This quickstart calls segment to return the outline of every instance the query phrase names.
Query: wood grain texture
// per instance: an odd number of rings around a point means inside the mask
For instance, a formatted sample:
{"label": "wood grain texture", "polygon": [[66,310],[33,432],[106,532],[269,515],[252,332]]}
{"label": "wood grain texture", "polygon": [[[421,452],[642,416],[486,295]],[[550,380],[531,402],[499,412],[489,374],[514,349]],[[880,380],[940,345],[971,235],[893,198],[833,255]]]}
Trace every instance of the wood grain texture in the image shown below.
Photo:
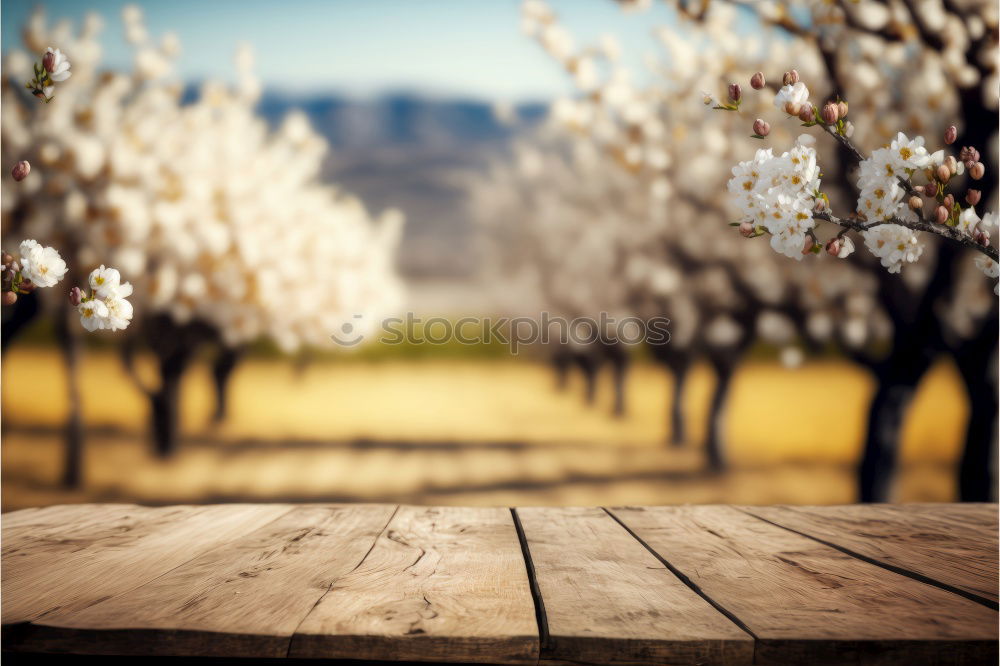
{"label": "wood grain texture", "polygon": [[744,511],[883,563],[909,571],[994,602],[998,601],[998,569],[998,518],[996,505],[983,504],[944,505],[940,504],[913,505],[826,506],[820,507],[795,506],[741,507]]}
{"label": "wood grain texture", "polygon": [[[87,607],[55,612],[4,635],[5,641],[16,640],[24,650],[66,651],[87,654],[102,654],[251,657],[286,657],[291,634],[335,580],[359,565],[394,511],[394,506],[374,505],[334,506],[308,505],[294,508],[280,507],[279,517],[263,521],[237,539],[230,539],[133,589]],[[135,550],[149,554],[159,550],[148,546]],[[214,530],[223,529],[225,522],[216,520]],[[180,539],[179,544],[190,548],[192,544]],[[266,512],[260,505],[255,509],[262,515]]]}
{"label": "wood grain texture", "polygon": [[26,523],[5,524],[2,581],[2,619],[4,625],[33,620],[58,613],[65,614],[77,612],[103,600],[135,588],[204,552],[271,521],[290,510],[289,506],[271,505],[181,506],[158,508],[118,505],[105,508],[93,505],[58,507],[35,514]]}
{"label": "wood grain texture", "polygon": [[408,660],[454,662],[537,663],[539,640],[534,605],[519,540],[510,511],[502,508],[401,507],[360,567],[339,579],[300,625],[292,641],[288,656],[314,658],[363,658],[374,660]]}
{"label": "wood grain texture", "polygon": [[700,589],[741,621],[757,636],[755,663],[996,663],[997,651],[997,613],[978,603],[868,563],[727,506],[690,506],[684,507],[616,508],[611,512]]}
{"label": "wood grain texture", "polygon": [[604,511],[598,508],[517,508],[517,513],[524,531],[547,618],[548,643],[543,646],[542,657],[547,660],[594,664],[613,663],[750,663],[753,655],[753,639],[678,579]]}

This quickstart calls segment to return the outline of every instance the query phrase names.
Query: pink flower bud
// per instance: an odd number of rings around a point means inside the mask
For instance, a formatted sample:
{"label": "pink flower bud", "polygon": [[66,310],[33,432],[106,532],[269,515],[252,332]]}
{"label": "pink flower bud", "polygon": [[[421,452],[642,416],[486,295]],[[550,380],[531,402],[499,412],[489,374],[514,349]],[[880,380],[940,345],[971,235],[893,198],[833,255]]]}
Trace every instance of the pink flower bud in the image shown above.
{"label": "pink flower bud", "polygon": [[804,255],[811,253],[815,244],[813,238],[809,236],[806,236],[803,244],[802,253]]}
{"label": "pink flower bud", "polygon": [[756,135],[767,137],[770,131],[770,127],[768,123],[762,119],[759,118],[754,121],[753,126],[753,130]]}
{"label": "pink flower bud", "polygon": [[923,191],[926,196],[932,198],[936,196],[937,192],[937,183],[932,180],[924,186],[924,190]]}
{"label": "pink flower bud", "polygon": [[989,233],[984,230],[977,229],[973,234],[974,241],[981,245],[985,246],[989,246],[990,237]]}
{"label": "pink flower bud", "polygon": [[744,221],[740,224],[739,229],[740,233],[745,237],[749,237],[753,236],[755,232],[755,228],[753,223],[749,221]]}
{"label": "pink flower bud", "polygon": [[782,80],[784,85],[793,85],[797,83],[800,79],[797,70],[793,69],[792,70],[785,72]]}
{"label": "pink flower bud", "polygon": [[802,108],[802,106],[793,102],[786,102],[784,107],[784,111],[789,115],[794,116],[798,116]]}
{"label": "pink flower bud", "polygon": [[952,173],[948,166],[944,164],[942,164],[937,167],[936,171],[936,175],[937,179],[943,183],[946,183],[951,177]]}
{"label": "pink flower bud", "polygon": [[953,194],[949,194],[943,198],[942,205],[944,206],[950,211],[954,209],[955,199]]}
{"label": "pink flower bud", "polygon": [[765,79],[763,72],[758,71],[751,77],[750,84],[752,88],[756,90],[760,90],[764,88],[766,84]]}
{"label": "pink flower bud", "polygon": [[17,294],[11,291],[4,291],[2,295],[2,303],[7,306],[12,305],[17,302]]}
{"label": "pink flower bud", "polygon": [[954,143],[957,139],[957,128],[953,125],[947,128],[944,134],[944,140],[945,144],[950,145]]}
{"label": "pink flower bud", "polygon": [[832,102],[828,102],[822,107],[821,116],[826,124],[835,124],[839,118],[839,112],[838,105]]}
{"label": "pink flower bud", "polygon": [[45,70],[49,72],[53,72],[55,68],[55,53],[52,51],[47,51],[43,56],[42,60],[42,64]]}
{"label": "pink flower bud", "polygon": [[69,296],[69,301],[74,307],[79,306],[83,299],[83,293],[79,287],[74,286],[70,291]]}
{"label": "pink flower bud", "polygon": [[802,106],[798,114],[799,119],[804,122],[813,122],[815,119],[814,113],[811,105],[807,104]]}
{"label": "pink flower bud", "polygon": [[950,216],[949,210],[943,206],[939,205],[935,211],[935,220],[940,224],[946,223]]}
{"label": "pink flower bud", "polygon": [[828,241],[825,247],[826,252],[831,256],[836,257],[839,255],[841,248],[841,240],[839,237],[835,237]]}
{"label": "pink flower bud", "polygon": [[12,169],[11,173],[14,180],[18,182],[22,181],[27,177],[30,172],[30,164],[25,159],[16,163]]}
{"label": "pink flower bud", "polygon": [[849,107],[847,101],[839,101],[837,104],[839,118],[843,119],[847,116]]}
{"label": "pink flower bud", "polygon": [[973,147],[963,147],[959,154],[959,160],[966,163],[969,162],[978,162],[980,159],[979,151]]}
{"label": "pink flower bud", "polygon": [[729,97],[732,101],[737,102],[741,101],[742,94],[742,90],[740,85],[735,83],[731,83],[728,88]]}
{"label": "pink flower bud", "polygon": [[966,194],[965,200],[969,205],[974,206],[978,204],[981,198],[981,191],[974,189],[969,189]]}
{"label": "pink flower bud", "polygon": [[915,211],[918,211],[922,209],[923,203],[919,196],[912,196],[909,200],[909,207]]}
{"label": "pink flower bud", "polygon": [[2,252],[0,255],[0,261],[3,265],[8,266],[12,263],[14,259],[12,255],[6,252]]}
{"label": "pink flower bud", "polygon": [[985,174],[985,165],[981,162],[977,161],[968,169],[970,177],[975,180],[979,180],[983,178]]}
{"label": "pink flower bud", "polygon": [[958,170],[958,163],[954,157],[949,155],[950,156],[946,157],[943,164],[947,166],[952,175],[956,174]]}

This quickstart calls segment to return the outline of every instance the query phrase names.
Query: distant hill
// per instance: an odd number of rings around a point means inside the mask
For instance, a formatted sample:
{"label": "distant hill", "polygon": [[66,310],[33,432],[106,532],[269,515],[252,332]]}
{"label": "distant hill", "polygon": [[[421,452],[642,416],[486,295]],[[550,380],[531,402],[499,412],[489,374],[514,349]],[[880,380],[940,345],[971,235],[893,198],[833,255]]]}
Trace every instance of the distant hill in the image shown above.
{"label": "distant hill", "polygon": [[408,215],[399,268],[407,277],[415,279],[453,279],[471,276],[476,265],[469,249],[473,231],[464,216],[464,194],[455,176],[485,167],[490,157],[503,154],[512,138],[542,120],[547,110],[545,104],[524,104],[516,107],[512,124],[499,123],[488,103],[463,99],[434,99],[408,93],[392,93],[366,100],[334,95],[304,97],[266,92],[259,103],[259,112],[275,125],[292,109],[302,110],[333,147],[323,175],[360,197],[373,213],[389,207],[398,207]]}

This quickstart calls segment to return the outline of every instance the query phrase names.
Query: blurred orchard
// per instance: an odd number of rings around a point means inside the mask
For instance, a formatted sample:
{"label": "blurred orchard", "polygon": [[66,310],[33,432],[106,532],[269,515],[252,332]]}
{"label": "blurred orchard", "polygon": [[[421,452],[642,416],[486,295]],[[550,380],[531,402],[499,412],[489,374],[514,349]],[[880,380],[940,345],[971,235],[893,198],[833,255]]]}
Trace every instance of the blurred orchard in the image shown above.
{"label": "blurred orchard", "polygon": [[[493,108],[510,139],[482,165],[446,177],[462,193],[464,222],[475,231],[475,311],[457,314],[670,319],[668,344],[627,344],[613,327],[592,330],[584,342],[535,344],[516,358],[485,345],[472,350],[386,349],[374,326],[412,306],[399,266],[404,211],[374,209],[325,176],[331,146],[301,111],[270,124],[258,112],[262,91],[249,48],[236,54],[234,86],[208,81],[192,96],[173,71],[178,37],[148,34],[139,9],[125,8],[122,20],[135,58],[130,72],[101,68],[101,24],[95,15],[76,26],[35,14],[24,28],[24,48],[5,51],[2,107],[2,202],[4,265],[27,238],[40,244],[20,251],[3,312],[5,434],[8,444],[3,479],[21,484],[5,504],[95,497],[151,501],[269,498],[505,503],[836,502],[904,499],[985,501],[996,498],[998,381],[997,232],[997,4],[975,0],[812,1],[666,0],[669,20],[657,26],[649,1],[619,1],[620,11],[649,17],[649,44],[632,44],[612,33],[581,39],[568,28],[575,7],[525,0],[520,8],[524,47],[537,49],[572,82],[573,92],[550,103],[541,121],[528,124],[506,103]],[[41,322],[50,322],[66,380],[45,385],[37,357],[16,357]],[[60,422],[58,478],[34,471],[53,462],[41,453],[23,453],[32,427]],[[45,246],[58,252],[59,284],[17,286]],[[935,472],[905,476],[904,442],[918,439]],[[341,330],[370,342],[347,356],[331,340]],[[40,407],[58,383],[66,409]],[[626,52],[644,53],[641,72]],[[192,434],[191,419],[214,422]],[[134,433],[148,430],[150,449]]]}

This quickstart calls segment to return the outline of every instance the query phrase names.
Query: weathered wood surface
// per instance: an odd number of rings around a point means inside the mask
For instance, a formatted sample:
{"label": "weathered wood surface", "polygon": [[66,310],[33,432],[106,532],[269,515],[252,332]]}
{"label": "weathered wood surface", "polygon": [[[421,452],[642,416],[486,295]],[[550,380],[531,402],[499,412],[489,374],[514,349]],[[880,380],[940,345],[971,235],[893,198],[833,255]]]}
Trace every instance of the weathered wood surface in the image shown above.
{"label": "weathered wood surface", "polygon": [[290,646],[289,657],[355,658],[359,655],[378,660],[481,661],[500,663],[537,663],[539,641],[531,590],[511,512],[502,508],[401,507],[360,567],[339,579],[299,626]]}
{"label": "weathered wood surface", "polygon": [[874,565],[725,505],[611,509],[613,514],[702,591],[726,609],[757,637],[756,662],[765,663],[866,662],[876,658],[893,663],[923,663],[958,659],[974,662],[996,655],[997,613],[984,605]]}
{"label": "weathered wood surface", "polygon": [[2,582],[3,650],[89,654],[233,656],[541,664],[768,663],[997,663],[997,505],[935,505],[815,507],[516,508],[438,508],[377,505],[237,505],[148,508],[129,505],[78,505],[26,510],[2,515]]}
{"label": "weathered wood surface", "polygon": [[524,531],[544,607],[549,632],[543,650],[544,658],[581,663],[647,663],[750,663],[753,652],[753,638],[684,584],[601,508],[518,508],[516,512]]}
{"label": "weathered wood surface", "polygon": [[749,513],[892,567],[927,577],[980,598],[998,602],[998,515],[995,504],[957,504],[948,506],[936,505],[890,505],[803,507],[784,506],[768,507],[740,507]]}

